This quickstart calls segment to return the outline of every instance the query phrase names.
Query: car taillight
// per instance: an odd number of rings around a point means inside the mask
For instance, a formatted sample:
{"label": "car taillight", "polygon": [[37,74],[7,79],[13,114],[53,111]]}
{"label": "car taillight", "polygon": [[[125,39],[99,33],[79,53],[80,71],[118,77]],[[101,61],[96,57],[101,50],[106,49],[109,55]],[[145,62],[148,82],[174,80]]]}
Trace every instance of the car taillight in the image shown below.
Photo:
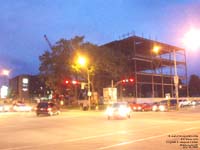
{"label": "car taillight", "polygon": [[53,109],[51,108],[46,109],[49,111],[50,111]]}

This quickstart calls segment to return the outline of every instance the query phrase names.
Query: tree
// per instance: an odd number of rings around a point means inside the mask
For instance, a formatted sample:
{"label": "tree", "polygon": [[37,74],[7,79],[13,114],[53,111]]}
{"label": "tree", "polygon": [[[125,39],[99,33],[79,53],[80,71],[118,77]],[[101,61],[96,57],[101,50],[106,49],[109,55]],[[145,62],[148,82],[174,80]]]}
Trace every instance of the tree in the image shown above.
{"label": "tree", "polygon": [[[45,79],[46,86],[50,87],[55,93],[60,94],[63,92],[64,80],[65,82],[66,78],[70,78],[73,76],[71,68],[72,58],[73,52],[75,48],[80,46],[79,45],[82,41],[85,38],[83,37],[76,37],[70,40],[62,39],[57,42],[52,48],[50,51],[45,51],[45,53],[39,57],[41,63],[39,68],[41,77],[44,81]],[[73,48],[72,46],[73,43]]]}
{"label": "tree", "polygon": [[189,85],[189,92],[190,96],[200,96],[200,79],[196,74],[195,76],[194,74],[190,76]]}
{"label": "tree", "polygon": [[87,70],[84,68],[78,67],[75,62],[77,58],[77,55],[82,55],[87,56],[89,61],[88,65],[90,72],[90,77],[92,85],[92,90],[102,93],[102,87],[106,87],[111,85],[111,80],[118,81],[122,78],[123,75],[128,73],[128,63],[129,61],[123,51],[116,51],[112,49],[108,48],[104,46],[98,46],[89,42],[84,42],[84,36],[76,36],[69,40],[63,39],[59,40],[52,48],[50,51],[45,51],[44,54],[39,57],[41,63],[39,68],[40,72],[41,78],[45,80],[47,86],[52,89],[54,93],[61,94],[64,92],[65,88],[64,80],[69,79],[82,79],[87,81]]}

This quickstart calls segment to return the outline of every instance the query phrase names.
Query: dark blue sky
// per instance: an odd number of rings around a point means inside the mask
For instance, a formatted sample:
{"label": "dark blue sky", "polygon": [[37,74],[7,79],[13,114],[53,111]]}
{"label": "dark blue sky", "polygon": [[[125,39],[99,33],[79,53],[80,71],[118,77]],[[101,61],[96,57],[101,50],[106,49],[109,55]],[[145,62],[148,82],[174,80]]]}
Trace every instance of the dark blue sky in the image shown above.
{"label": "dark blue sky", "polygon": [[[11,70],[11,77],[23,73],[34,74],[38,73],[39,63],[39,56],[43,54],[45,50],[49,49],[48,45],[43,36],[46,34],[51,42],[53,44],[61,38],[69,39],[77,35],[84,35],[87,41],[100,45],[114,40],[118,40],[121,35],[134,31],[137,35],[158,40],[162,42],[185,48],[181,40],[186,32],[192,27],[200,28],[200,0],[0,0],[0,69],[7,68]],[[200,74],[199,62],[200,50],[191,52],[191,51],[187,49],[188,70],[190,74]]]}

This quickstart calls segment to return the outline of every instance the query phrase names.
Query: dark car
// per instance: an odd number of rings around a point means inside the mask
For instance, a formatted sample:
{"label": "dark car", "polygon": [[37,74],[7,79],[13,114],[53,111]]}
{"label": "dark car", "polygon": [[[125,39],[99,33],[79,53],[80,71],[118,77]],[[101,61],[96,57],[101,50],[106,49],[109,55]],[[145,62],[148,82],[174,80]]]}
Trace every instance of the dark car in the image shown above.
{"label": "dark car", "polygon": [[160,102],[158,107],[159,109],[159,111],[166,111],[170,109],[176,109],[177,105],[177,100],[173,99],[169,100],[164,100]]}
{"label": "dark car", "polygon": [[39,116],[40,114],[44,114],[45,116],[45,114],[50,116],[54,115],[58,115],[60,114],[60,110],[59,105],[55,104],[57,103],[49,102],[42,102],[38,103],[38,104],[36,108],[36,115]]}

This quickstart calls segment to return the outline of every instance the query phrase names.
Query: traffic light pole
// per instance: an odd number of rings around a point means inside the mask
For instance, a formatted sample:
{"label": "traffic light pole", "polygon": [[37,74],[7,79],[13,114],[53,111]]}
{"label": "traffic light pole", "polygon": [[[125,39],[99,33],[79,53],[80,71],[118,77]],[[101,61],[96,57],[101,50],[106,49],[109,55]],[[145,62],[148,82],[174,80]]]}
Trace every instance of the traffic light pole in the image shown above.
{"label": "traffic light pole", "polygon": [[90,81],[89,68],[87,68],[87,73],[88,87],[88,100],[89,110],[91,110],[91,94],[90,85]]}

